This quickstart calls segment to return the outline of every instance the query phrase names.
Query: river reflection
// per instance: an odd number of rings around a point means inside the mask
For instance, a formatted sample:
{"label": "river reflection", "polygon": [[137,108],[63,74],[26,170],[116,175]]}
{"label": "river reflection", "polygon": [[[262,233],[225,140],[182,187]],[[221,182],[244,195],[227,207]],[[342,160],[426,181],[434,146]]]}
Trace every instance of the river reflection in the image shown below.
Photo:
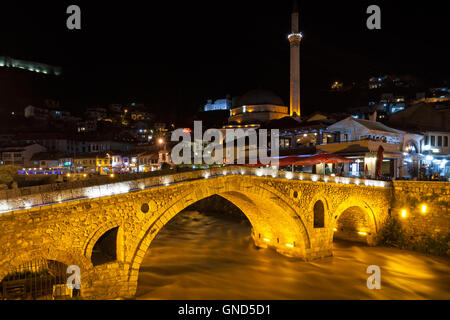
{"label": "river reflection", "polygon": [[[450,258],[430,256],[414,252],[382,247],[365,247],[358,244],[340,242],[334,243],[334,257],[327,258],[311,262],[305,262],[282,256],[272,250],[255,248],[250,237],[250,226],[248,222],[226,214],[214,215],[188,211],[178,215],[163,228],[152,243],[141,266],[138,281],[137,299],[446,299],[450,299]],[[369,290],[366,285],[367,276],[366,269],[369,265],[378,265],[381,269],[381,290]]]}

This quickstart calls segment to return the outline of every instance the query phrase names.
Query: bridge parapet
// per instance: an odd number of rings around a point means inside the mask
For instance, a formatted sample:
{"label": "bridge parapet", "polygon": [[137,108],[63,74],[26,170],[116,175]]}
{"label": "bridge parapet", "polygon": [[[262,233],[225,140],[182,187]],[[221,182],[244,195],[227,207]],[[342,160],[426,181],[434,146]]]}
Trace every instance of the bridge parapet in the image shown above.
{"label": "bridge parapet", "polygon": [[368,186],[386,188],[392,188],[392,183],[384,181],[323,175],[304,173],[295,173],[286,171],[282,171],[272,168],[256,168],[241,166],[228,166],[157,176],[125,181],[92,186],[85,186],[69,189],[63,187],[37,190],[37,193],[31,193],[18,189],[13,194],[3,194],[3,198],[0,198],[0,214],[2,213],[45,206],[60,203],[78,200],[108,196],[136,191],[154,187],[171,185],[181,182],[208,178],[216,176],[235,175],[269,176],[275,178],[321,182]]}

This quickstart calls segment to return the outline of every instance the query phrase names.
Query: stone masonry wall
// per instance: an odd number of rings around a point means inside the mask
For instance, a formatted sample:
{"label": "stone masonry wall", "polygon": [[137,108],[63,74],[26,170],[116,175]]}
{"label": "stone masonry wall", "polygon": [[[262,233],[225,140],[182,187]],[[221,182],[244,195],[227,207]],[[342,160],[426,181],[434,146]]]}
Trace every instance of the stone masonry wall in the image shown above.
{"label": "stone masonry wall", "polygon": [[[416,237],[422,234],[434,238],[441,236],[448,236],[450,229],[450,182],[404,181],[394,181],[394,198],[391,212],[392,216],[398,219],[409,237]],[[425,206],[425,212],[422,212],[422,206]],[[402,215],[404,210],[405,216]]]}

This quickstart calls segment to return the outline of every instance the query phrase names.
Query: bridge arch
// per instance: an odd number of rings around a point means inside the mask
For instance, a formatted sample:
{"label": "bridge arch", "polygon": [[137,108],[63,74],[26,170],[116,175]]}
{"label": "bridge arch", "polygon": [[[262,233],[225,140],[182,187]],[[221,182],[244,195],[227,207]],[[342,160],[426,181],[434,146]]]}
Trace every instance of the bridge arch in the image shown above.
{"label": "bridge arch", "polygon": [[355,197],[351,197],[338,206],[333,215],[331,227],[334,229],[333,237],[366,243],[370,245],[374,244],[378,229],[378,218],[371,206],[366,202]]}
{"label": "bridge arch", "polygon": [[12,270],[13,270],[17,267],[30,261],[42,259],[47,260],[51,260],[59,262],[64,264],[68,266],[71,265],[76,265],[80,267],[82,276],[86,271],[94,269],[90,260],[74,251],[69,251],[65,248],[61,249],[53,247],[49,247],[47,250],[41,251],[31,250],[27,251],[22,254],[17,256],[6,263],[0,266],[0,281]]}
{"label": "bridge arch", "polygon": [[103,225],[96,230],[92,235],[90,235],[83,249],[84,255],[90,261],[92,261],[92,257],[94,246],[98,243],[99,239],[103,236],[109,231],[115,228],[118,228],[116,239],[116,257],[118,261],[124,261],[124,250],[123,243],[124,245],[123,237],[124,231],[122,226],[118,222],[114,221],[108,221]]}
{"label": "bridge arch", "polygon": [[283,254],[302,258],[306,257],[306,252],[311,246],[308,232],[302,219],[290,205],[269,188],[263,187],[255,183],[251,183],[244,186],[231,183],[225,186],[226,182],[222,179],[217,179],[215,184],[201,183],[189,192],[181,194],[175,202],[159,211],[159,215],[156,219],[152,219],[143,224],[138,239],[140,239],[131,251],[126,260],[131,266],[129,274],[130,282],[137,281],[140,265],[148,248],[155,237],[167,222],[190,205],[213,195],[218,195],[228,200],[241,210],[248,219],[252,227],[252,236],[256,245],[262,247],[273,247],[279,252]]}

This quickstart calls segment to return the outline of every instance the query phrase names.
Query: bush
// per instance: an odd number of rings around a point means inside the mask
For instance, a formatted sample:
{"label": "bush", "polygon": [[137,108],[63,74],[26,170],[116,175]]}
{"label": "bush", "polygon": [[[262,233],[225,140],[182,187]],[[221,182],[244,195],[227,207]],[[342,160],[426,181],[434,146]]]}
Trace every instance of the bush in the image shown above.
{"label": "bush", "polygon": [[167,171],[171,169],[171,168],[170,164],[169,164],[165,162],[164,161],[161,165],[161,171]]}
{"label": "bush", "polygon": [[3,165],[1,166],[0,167],[0,184],[2,184],[6,185],[10,187],[17,177],[18,173],[18,169],[14,166],[10,165]]}
{"label": "bush", "polygon": [[378,244],[383,245],[388,247],[392,247],[403,248],[406,243],[406,236],[404,231],[399,221],[390,215],[384,226],[382,230],[379,232],[377,240]]}
{"label": "bush", "polygon": [[431,237],[423,233],[419,234],[407,234],[398,220],[390,215],[383,228],[378,235],[378,244],[383,246],[416,251],[428,254],[438,255],[441,256],[450,255],[450,251],[449,247],[450,241],[450,234],[439,234],[435,237]]}

